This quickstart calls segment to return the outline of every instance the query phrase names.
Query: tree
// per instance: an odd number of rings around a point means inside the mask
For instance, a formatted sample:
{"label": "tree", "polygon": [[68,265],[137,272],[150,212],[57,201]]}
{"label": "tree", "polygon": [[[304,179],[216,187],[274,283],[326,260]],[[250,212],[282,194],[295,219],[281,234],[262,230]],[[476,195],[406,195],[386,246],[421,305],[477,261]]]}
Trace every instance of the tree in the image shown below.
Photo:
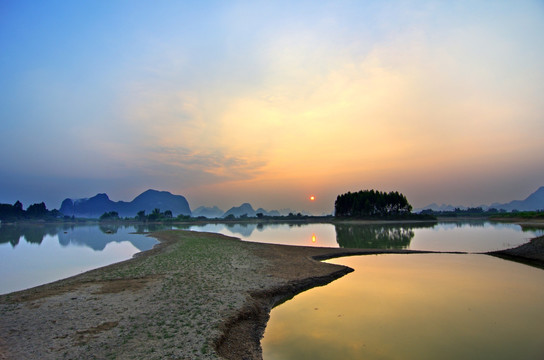
{"label": "tree", "polygon": [[362,190],[355,193],[349,192],[338,196],[335,202],[335,215],[338,217],[396,217],[409,214],[411,213],[412,207],[408,202],[404,195],[396,191],[387,193],[373,190]]}
{"label": "tree", "polygon": [[16,203],[12,205],[8,204],[0,204],[0,220],[13,220],[22,219],[26,213],[24,212],[22,203],[18,200]]}
{"label": "tree", "polygon": [[138,211],[137,214],[136,218],[140,221],[142,221],[142,222],[146,220],[145,210],[140,210],[142,211]]}
{"label": "tree", "polygon": [[164,217],[167,218],[172,218],[173,216],[173,214],[171,210],[166,210],[164,213]]}
{"label": "tree", "polygon": [[161,217],[161,213],[159,208],[155,208],[152,212],[152,213],[147,216],[147,219],[151,221],[157,220]]}
{"label": "tree", "polygon": [[116,211],[112,211],[110,212],[106,212],[100,216],[99,220],[117,220],[119,219],[119,215]]}
{"label": "tree", "polygon": [[27,209],[26,212],[27,216],[31,218],[42,218],[47,216],[48,215],[48,211],[44,202],[40,203],[38,203],[30,205]]}

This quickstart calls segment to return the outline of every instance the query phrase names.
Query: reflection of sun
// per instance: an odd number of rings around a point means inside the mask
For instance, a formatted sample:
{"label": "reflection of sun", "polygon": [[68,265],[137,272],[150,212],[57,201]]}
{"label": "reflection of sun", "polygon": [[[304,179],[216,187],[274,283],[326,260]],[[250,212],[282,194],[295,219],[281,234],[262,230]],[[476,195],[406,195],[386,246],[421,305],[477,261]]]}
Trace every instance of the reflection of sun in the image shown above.
{"label": "reflection of sun", "polygon": [[314,234],[312,234],[312,242],[315,243],[317,239],[316,240],[316,235]]}
{"label": "reflection of sun", "polygon": [[315,196],[313,195],[311,195],[309,199],[312,201],[316,200],[315,199]]}

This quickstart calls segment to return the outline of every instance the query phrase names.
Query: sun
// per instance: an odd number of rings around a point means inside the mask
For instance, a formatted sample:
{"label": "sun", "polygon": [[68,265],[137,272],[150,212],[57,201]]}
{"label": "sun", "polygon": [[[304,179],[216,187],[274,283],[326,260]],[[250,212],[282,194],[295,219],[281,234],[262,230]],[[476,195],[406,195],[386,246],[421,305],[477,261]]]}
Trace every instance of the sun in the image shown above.
{"label": "sun", "polygon": [[316,200],[315,199],[315,196],[313,195],[312,195],[308,198],[312,201]]}

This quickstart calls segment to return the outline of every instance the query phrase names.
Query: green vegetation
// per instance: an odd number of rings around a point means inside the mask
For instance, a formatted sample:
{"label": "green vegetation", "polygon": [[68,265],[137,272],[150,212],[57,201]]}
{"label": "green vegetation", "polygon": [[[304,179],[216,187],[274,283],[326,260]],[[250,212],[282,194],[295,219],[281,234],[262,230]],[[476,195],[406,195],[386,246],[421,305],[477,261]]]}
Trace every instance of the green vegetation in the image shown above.
{"label": "green vegetation", "polygon": [[349,192],[338,196],[335,202],[335,217],[362,218],[401,218],[410,217],[412,208],[404,195],[396,191],[388,193],[374,190],[363,190],[353,193]]}
{"label": "green vegetation", "polygon": [[103,221],[104,220],[120,220],[119,215],[117,212],[113,211],[109,212],[106,212],[102,215],[100,216],[99,220]]}
{"label": "green vegetation", "polygon": [[544,219],[544,210],[532,211],[522,211],[524,212],[516,211],[515,210],[509,213],[502,213],[492,216],[491,215],[491,219],[500,218],[511,218],[532,219]]}

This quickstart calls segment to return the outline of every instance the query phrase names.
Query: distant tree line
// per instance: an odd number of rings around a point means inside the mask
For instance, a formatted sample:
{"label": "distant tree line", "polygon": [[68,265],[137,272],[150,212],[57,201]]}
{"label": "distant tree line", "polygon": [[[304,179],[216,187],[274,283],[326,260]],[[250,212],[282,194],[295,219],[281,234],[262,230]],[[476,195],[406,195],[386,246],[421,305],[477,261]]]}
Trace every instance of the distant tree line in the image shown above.
{"label": "distant tree line", "polygon": [[449,210],[437,211],[430,209],[422,210],[419,214],[424,214],[443,217],[484,217],[497,215],[506,213],[506,210],[502,209],[492,208],[485,210],[481,207],[470,207],[463,209],[457,207],[453,210]]}
{"label": "distant tree line", "polygon": [[335,217],[379,218],[403,217],[411,214],[412,207],[409,203],[404,195],[396,191],[388,193],[374,190],[362,190],[354,193],[350,192],[344,194],[338,195],[335,204]]}
{"label": "distant tree line", "polygon": [[20,201],[16,201],[13,205],[7,204],[0,204],[0,220],[3,221],[31,220],[40,219],[55,219],[63,216],[59,211],[55,209],[51,211],[47,210],[45,203],[43,202],[30,205],[26,210],[23,209],[23,205]]}

